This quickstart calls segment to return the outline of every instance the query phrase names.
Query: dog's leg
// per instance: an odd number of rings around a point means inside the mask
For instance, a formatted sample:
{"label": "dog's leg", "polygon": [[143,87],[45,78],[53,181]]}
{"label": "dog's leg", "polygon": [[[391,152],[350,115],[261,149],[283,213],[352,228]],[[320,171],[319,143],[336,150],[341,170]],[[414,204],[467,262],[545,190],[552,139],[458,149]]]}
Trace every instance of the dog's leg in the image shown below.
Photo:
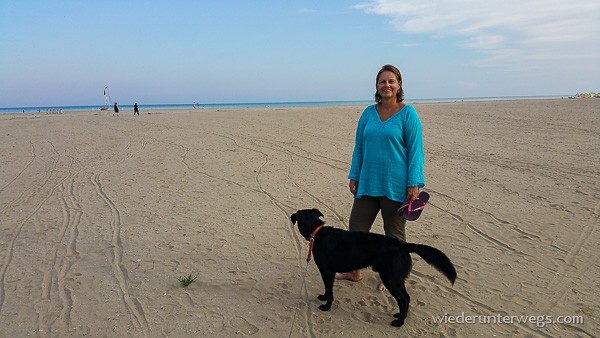
{"label": "dog's leg", "polygon": [[333,286],[335,279],[335,271],[329,271],[325,269],[319,268],[324,285],[325,289],[325,293],[317,298],[322,301],[326,301],[326,303],[317,307],[322,311],[329,311],[333,302]]}
{"label": "dog's leg", "polygon": [[402,318],[401,315],[403,312],[405,315],[404,317],[405,319],[408,313],[409,305],[410,301],[410,297],[405,287],[404,283],[402,283],[401,291],[404,296],[404,298],[406,301],[406,308],[404,309],[400,309],[400,312],[394,315],[395,318]]}
{"label": "dog's leg", "polygon": [[[400,312],[394,315],[395,319],[390,324],[396,327],[401,327],[404,323],[407,316],[409,304],[409,299],[405,298],[406,291],[403,292],[404,286],[399,288],[394,286],[394,289],[388,288],[388,289],[397,302],[400,310]],[[402,280],[402,285],[404,282]]]}
{"label": "dog's leg", "polygon": [[406,307],[404,311],[405,315],[404,319],[405,318],[406,318],[409,309],[410,297],[406,289],[405,284],[405,280],[403,280],[402,283],[401,290],[403,294],[406,301]]}
{"label": "dog's leg", "polygon": [[399,307],[399,313],[394,314],[395,319],[390,324],[396,327],[401,327],[404,323],[405,319],[407,315],[408,305],[409,299],[405,297],[408,295],[404,287],[404,279],[397,279],[403,277],[393,273],[394,272],[387,268],[380,270],[380,276],[383,283],[393,297],[396,301]]}

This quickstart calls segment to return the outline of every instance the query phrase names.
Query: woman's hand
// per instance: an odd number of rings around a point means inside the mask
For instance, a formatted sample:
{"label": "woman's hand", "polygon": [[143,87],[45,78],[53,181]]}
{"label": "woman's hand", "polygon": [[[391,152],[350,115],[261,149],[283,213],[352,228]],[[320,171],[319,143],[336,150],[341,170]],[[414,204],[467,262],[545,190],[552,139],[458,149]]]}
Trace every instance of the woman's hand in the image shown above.
{"label": "woman's hand", "polygon": [[415,187],[408,187],[407,192],[407,200],[409,200],[413,201],[417,199],[419,194],[419,190],[418,186],[413,186]]}
{"label": "woman's hand", "polygon": [[350,180],[349,182],[349,186],[350,192],[354,195],[356,195],[358,186],[358,182],[353,180]]}

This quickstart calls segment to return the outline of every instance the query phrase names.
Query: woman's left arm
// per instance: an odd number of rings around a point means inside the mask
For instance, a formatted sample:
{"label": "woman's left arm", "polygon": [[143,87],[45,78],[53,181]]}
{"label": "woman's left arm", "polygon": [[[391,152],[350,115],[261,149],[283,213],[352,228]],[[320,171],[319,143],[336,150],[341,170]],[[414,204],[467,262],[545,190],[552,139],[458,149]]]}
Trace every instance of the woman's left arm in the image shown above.
{"label": "woman's left arm", "polygon": [[[409,192],[408,190],[409,197],[413,197],[416,189],[416,194],[418,197],[418,189],[425,186],[424,163],[424,149],[422,137],[422,126],[416,110],[411,106],[407,114],[404,127],[404,132],[408,159],[408,182]],[[416,188],[411,191],[410,188]]]}

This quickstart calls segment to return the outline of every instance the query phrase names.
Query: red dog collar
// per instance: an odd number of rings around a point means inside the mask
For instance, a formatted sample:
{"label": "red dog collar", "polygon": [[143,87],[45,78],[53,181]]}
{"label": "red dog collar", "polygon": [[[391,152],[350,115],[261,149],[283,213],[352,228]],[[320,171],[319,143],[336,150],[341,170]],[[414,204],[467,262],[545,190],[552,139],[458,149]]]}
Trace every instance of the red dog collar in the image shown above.
{"label": "red dog collar", "polygon": [[309,242],[308,255],[306,261],[308,262],[311,260],[312,252],[314,244],[314,238],[318,232],[319,231],[323,228],[323,225],[321,225],[317,227],[311,234]]}

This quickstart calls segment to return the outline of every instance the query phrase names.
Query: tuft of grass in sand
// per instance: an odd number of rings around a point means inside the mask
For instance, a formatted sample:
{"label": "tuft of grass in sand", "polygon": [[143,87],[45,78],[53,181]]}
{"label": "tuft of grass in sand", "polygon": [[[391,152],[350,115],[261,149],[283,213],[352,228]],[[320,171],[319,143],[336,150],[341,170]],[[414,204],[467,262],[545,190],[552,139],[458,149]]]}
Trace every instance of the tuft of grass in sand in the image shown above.
{"label": "tuft of grass in sand", "polygon": [[191,273],[186,276],[180,277],[178,279],[179,282],[182,287],[186,287],[195,282],[198,276],[198,274]]}

